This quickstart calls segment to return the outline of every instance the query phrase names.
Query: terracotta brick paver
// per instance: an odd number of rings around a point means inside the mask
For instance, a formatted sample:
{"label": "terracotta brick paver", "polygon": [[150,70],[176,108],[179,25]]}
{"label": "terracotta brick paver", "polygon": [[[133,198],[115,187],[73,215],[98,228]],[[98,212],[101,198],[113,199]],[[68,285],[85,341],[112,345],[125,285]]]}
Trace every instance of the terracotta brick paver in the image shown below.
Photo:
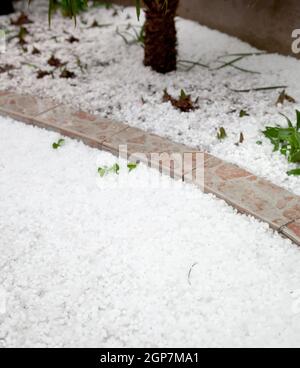
{"label": "terracotta brick paver", "polygon": [[213,193],[219,198],[223,199],[238,210],[239,212],[249,214],[268,223],[274,229],[279,230],[285,225],[291,221],[300,217],[300,197],[293,194],[263,179],[257,177],[251,173],[235,165],[224,161],[206,153],[204,163],[204,178],[196,179],[194,175],[186,181],[196,184],[199,188],[207,193]]}
{"label": "terracotta brick paver", "polygon": [[10,95],[8,94],[12,93],[8,90],[4,90],[6,91],[0,91],[0,96]]}
{"label": "terracotta brick paver", "polygon": [[300,245],[300,219],[298,219],[288,224],[281,229],[282,234],[294,241],[296,244]]}
{"label": "terracotta brick paver", "polygon": [[38,117],[39,122],[46,126],[55,127],[55,130],[64,135],[70,136],[80,139],[90,146],[102,149],[102,142],[116,134],[127,128],[127,126],[123,124],[111,121],[107,119],[87,113],[82,111],[78,111],[70,107],[61,104],[60,106],[41,114]]}
{"label": "terracotta brick paver", "polygon": [[[175,143],[169,140],[136,128],[128,127],[128,128],[106,140],[103,143],[103,149],[117,155],[119,151],[119,147],[126,144],[127,156],[123,158],[135,159],[141,161],[150,165],[151,161],[151,167],[159,169],[165,173],[170,173],[172,177],[178,178],[182,178],[184,174],[192,171],[196,166],[196,154],[198,151],[184,145]],[[184,160],[184,156],[188,158],[189,153],[194,160],[194,161],[188,159]],[[171,158],[171,168],[170,165],[170,154]]]}
{"label": "terracotta brick paver", "polygon": [[4,95],[0,95],[0,103],[2,115],[6,113],[13,117],[25,119],[30,122],[31,118],[36,116],[44,112],[53,108],[58,105],[58,103],[48,98],[43,99],[34,97],[29,95],[20,95],[9,93],[4,92]]}
{"label": "terracotta brick paver", "polygon": [[175,143],[169,140],[127,125],[102,118],[58,103],[53,100],[15,94],[10,91],[0,91],[0,114],[14,118],[21,121],[58,132],[69,137],[81,140],[90,146],[105,150],[119,156],[119,147],[126,145],[126,149],[121,156],[150,164],[150,158],[156,157],[157,161],[152,161],[152,166],[174,177],[196,185],[207,193],[212,193],[224,200],[241,212],[252,215],[257,218],[266,222],[273,228],[300,245],[300,197],[289,192],[235,165],[226,162],[209,154],[200,152],[184,145]]}
{"label": "terracotta brick paver", "polygon": [[[277,186],[276,186],[265,180],[257,177],[243,170],[232,164],[226,163],[215,169],[205,169],[205,191],[213,193],[217,196],[225,200],[232,205],[242,213],[250,214],[268,223],[273,228],[277,230],[295,218],[300,217],[300,198]],[[231,174],[231,176],[224,176],[223,171],[224,166],[227,166],[226,172]]]}

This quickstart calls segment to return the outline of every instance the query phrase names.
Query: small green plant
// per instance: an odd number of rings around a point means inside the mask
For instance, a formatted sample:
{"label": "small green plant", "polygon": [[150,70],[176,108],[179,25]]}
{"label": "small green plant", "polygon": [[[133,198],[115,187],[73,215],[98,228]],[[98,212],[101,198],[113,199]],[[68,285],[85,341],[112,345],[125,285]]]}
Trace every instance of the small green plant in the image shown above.
{"label": "small green plant", "polygon": [[62,147],[65,143],[65,140],[63,139],[59,139],[58,141],[53,143],[52,146],[53,149],[57,149]]}
{"label": "small green plant", "polygon": [[49,6],[48,10],[49,22],[50,23],[52,13],[53,13],[59,9],[60,9],[63,16],[73,18],[73,16],[76,22],[76,15],[77,15],[81,12],[87,10],[88,5],[88,1],[86,0],[49,0]]}
{"label": "small green plant", "polygon": [[226,131],[224,127],[220,127],[218,132],[217,134],[217,138],[220,140],[224,140],[227,136],[227,135]]}
{"label": "small green plant", "polygon": [[103,177],[111,173],[119,175],[120,168],[119,164],[116,163],[110,167],[106,166],[100,167],[98,169],[98,174],[101,176],[99,177]]}
{"label": "small green plant", "polygon": [[[268,126],[263,132],[264,136],[270,140],[274,147],[274,151],[278,151],[287,158],[289,163],[300,163],[300,111],[296,110],[296,122],[297,123],[293,124],[290,119],[282,114],[286,119],[288,123],[288,127],[284,128],[279,126],[271,127]],[[300,175],[300,169],[288,171],[288,175]]]}
{"label": "small green plant", "polygon": [[[98,169],[98,173],[102,178],[107,175],[110,174],[114,174],[119,175],[120,169],[120,168],[119,164],[116,163],[110,167],[108,166],[99,167]],[[139,163],[132,162],[127,164],[127,167],[129,171],[129,173],[136,169],[138,167]]]}
{"label": "small green plant", "polygon": [[[135,27],[130,24],[129,23],[126,29],[127,30],[121,31],[117,26],[116,30],[116,34],[122,38],[125,43],[125,44],[130,45],[141,44],[144,48],[145,40],[145,30],[144,26],[140,27],[140,30],[137,30],[136,27]],[[133,34],[128,31],[132,30]]]}
{"label": "small green plant", "polygon": [[137,31],[134,27],[133,29],[135,33],[137,43],[143,45],[145,44],[145,29],[144,24],[140,29],[140,31]]}

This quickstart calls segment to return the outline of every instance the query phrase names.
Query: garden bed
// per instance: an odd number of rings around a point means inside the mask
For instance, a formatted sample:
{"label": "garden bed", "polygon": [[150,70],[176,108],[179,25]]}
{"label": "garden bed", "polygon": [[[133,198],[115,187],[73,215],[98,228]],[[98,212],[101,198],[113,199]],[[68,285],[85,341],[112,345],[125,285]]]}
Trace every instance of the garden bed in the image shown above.
{"label": "garden bed", "polygon": [[175,181],[141,164],[129,173],[126,162],[120,161],[119,176],[112,170],[101,177],[99,167],[116,165],[116,157],[67,138],[58,147],[54,145],[61,138],[58,134],[22,124],[9,119],[0,118],[0,186],[1,200],[0,223],[0,347],[7,347],[207,347],[299,347],[299,303],[300,255],[297,247],[253,218],[238,214],[223,202],[201,192],[195,187]]}
{"label": "garden bed", "polygon": [[[283,113],[293,119],[300,97],[300,60],[272,54],[255,55],[243,58],[234,64],[218,69],[224,63],[238,57],[224,55],[234,53],[258,53],[255,49],[236,39],[189,21],[178,18],[177,23],[179,38],[179,60],[188,62],[179,62],[178,72],[160,76],[142,65],[143,49],[135,40],[143,21],[138,24],[134,8],[93,8],[78,17],[76,29],[72,22],[58,15],[53,17],[51,30],[48,29],[46,3],[42,2],[32,7],[29,13],[33,23],[23,25],[30,33],[21,35],[21,40],[13,37],[21,28],[10,24],[10,17],[0,17],[1,27],[9,30],[7,52],[1,55],[1,66],[10,65],[14,68],[1,72],[1,88],[11,88],[19,92],[53,97],[65,103],[71,103],[79,108],[127,123],[189,145],[206,150],[224,159],[235,163],[300,195],[300,178],[286,175],[295,165],[288,163],[286,158],[278,153],[273,153],[273,147],[261,132],[266,125],[286,124],[285,119],[278,114]],[[189,94],[197,107],[194,111],[184,113],[174,108],[170,102],[162,102],[165,88],[172,97],[178,97],[182,90]],[[296,103],[285,101],[284,105],[275,105],[283,88],[245,93],[233,91],[269,87],[283,86]],[[225,139],[218,139],[220,128],[224,128],[226,135]],[[209,68],[189,63],[192,61],[210,66]]]}

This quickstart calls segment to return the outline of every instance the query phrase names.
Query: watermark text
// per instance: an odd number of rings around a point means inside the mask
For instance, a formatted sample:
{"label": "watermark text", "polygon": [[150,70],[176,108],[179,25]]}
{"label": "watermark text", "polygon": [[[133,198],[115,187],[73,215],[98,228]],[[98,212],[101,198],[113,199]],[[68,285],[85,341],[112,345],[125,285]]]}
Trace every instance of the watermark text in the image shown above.
{"label": "watermark text", "polygon": [[292,43],[292,52],[295,54],[299,54],[300,52],[300,29],[295,29],[292,33],[292,38],[295,40]]}

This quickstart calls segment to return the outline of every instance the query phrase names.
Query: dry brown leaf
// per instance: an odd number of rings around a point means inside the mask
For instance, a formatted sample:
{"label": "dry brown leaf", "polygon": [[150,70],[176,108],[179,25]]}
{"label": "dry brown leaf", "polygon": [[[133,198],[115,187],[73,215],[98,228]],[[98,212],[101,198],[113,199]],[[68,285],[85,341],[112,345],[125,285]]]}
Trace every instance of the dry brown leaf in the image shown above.
{"label": "dry brown leaf", "polygon": [[184,91],[182,89],[180,97],[177,99],[171,96],[167,91],[168,90],[164,90],[163,102],[169,102],[176,108],[183,112],[188,112],[193,111],[197,108],[196,103],[191,100],[191,96],[190,95],[186,95]]}

